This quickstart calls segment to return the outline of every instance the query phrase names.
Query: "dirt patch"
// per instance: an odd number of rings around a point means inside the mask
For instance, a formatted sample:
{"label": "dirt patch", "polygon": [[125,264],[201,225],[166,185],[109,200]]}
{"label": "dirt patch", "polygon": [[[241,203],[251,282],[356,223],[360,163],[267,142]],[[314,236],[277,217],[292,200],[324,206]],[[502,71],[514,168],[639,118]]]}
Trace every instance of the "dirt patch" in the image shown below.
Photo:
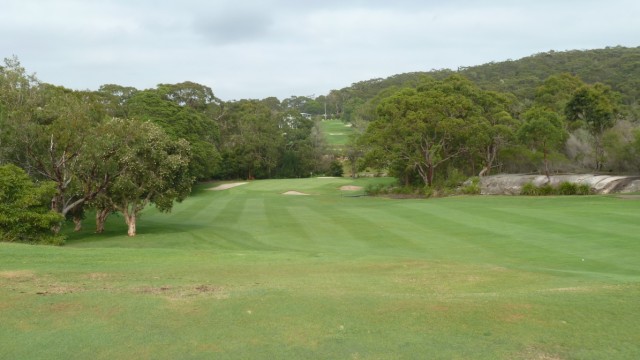
{"label": "dirt patch", "polygon": [[104,280],[110,278],[110,274],[106,273],[90,273],[86,275],[86,279],[87,278],[91,280]]}
{"label": "dirt patch", "polygon": [[42,288],[34,293],[40,295],[62,295],[74,293],[81,292],[85,291],[85,289],[80,287],[75,286],[71,286],[60,284],[48,284],[48,285],[41,287]]}
{"label": "dirt patch", "polygon": [[288,195],[301,196],[305,196],[309,195],[309,194],[296,191],[288,191],[282,194],[283,195]]}
{"label": "dirt patch", "polygon": [[0,278],[5,279],[14,279],[18,280],[23,279],[30,279],[34,277],[35,275],[32,271],[28,270],[15,270],[11,271],[0,271]]}
{"label": "dirt patch", "polygon": [[239,186],[247,184],[247,182],[237,182],[239,183],[234,183],[222,184],[212,188],[210,188],[207,190],[218,191],[225,190]]}
{"label": "dirt patch", "polygon": [[358,191],[363,189],[363,187],[359,186],[350,185],[346,185],[339,188],[341,189],[339,190],[344,191]]}
{"label": "dirt patch", "polygon": [[228,293],[221,287],[209,285],[181,286],[168,286],[150,287],[142,287],[133,289],[134,292],[159,296],[163,296],[170,300],[178,300],[200,296],[204,296],[213,297],[219,299],[223,299],[228,298]]}

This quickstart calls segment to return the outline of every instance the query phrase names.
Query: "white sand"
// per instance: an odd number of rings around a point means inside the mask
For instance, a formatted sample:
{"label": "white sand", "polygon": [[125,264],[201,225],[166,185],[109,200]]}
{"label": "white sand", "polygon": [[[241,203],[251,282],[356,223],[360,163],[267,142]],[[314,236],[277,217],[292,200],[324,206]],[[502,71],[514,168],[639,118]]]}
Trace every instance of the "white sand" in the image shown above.
{"label": "white sand", "polygon": [[284,195],[288,195],[305,196],[310,194],[308,194],[296,191],[288,191],[282,194]]}
{"label": "white sand", "polygon": [[224,190],[243,185],[248,183],[246,182],[237,182],[239,183],[234,183],[222,184],[217,186],[213,188],[208,189],[208,190],[219,191]]}
{"label": "white sand", "polygon": [[364,188],[360,186],[347,185],[345,186],[340,187],[340,190],[345,191],[356,191],[361,190]]}

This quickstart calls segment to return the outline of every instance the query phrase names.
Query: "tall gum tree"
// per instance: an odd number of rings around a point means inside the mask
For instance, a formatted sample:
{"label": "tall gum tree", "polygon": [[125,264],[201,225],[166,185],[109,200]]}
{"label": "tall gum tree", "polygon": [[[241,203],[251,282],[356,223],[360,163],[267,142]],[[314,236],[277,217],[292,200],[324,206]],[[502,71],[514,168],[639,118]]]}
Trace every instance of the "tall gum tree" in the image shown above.
{"label": "tall gum tree", "polygon": [[105,116],[100,105],[89,92],[79,92],[39,82],[34,76],[27,75],[16,59],[7,59],[5,67],[0,68],[0,101],[4,110],[0,120],[2,127],[0,138],[2,156],[6,161],[19,165],[34,179],[54,181],[56,191],[52,198],[51,208],[64,216],[92,198],[100,191],[100,187],[83,188],[78,182],[77,173],[77,165],[88,145],[92,143],[91,135],[94,128]]}
{"label": "tall gum tree", "polygon": [[563,121],[561,117],[557,112],[541,107],[533,107],[526,112],[523,116],[525,121],[518,131],[517,135],[520,140],[534,150],[541,151],[543,155],[543,162],[545,175],[550,178],[549,159],[549,155],[551,151],[556,150],[565,142],[567,135]]}
{"label": "tall gum tree", "polygon": [[612,90],[609,86],[599,83],[592,85],[585,85],[577,90],[567,104],[565,109],[565,113],[569,121],[576,122],[585,127],[591,136],[593,141],[595,156],[595,171],[601,170],[605,161],[605,156],[603,144],[603,136],[606,130],[611,128],[616,123],[619,112],[620,95]]}
{"label": "tall gum tree", "polygon": [[137,220],[141,211],[149,204],[154,204],[160,212],[169,212],[172,208],[175,201],[182,201],[190,192],[194,180],[189,173],[190,150],[188,142],[183,139],[173,140],[159,126],[152,123],[133,120],[114,119],[112,125],[126,132],[126,137],[122,139],[115,158],[118,175],[110,184],[102,201],[108,201],[109,206],[121,212],[128,227],[128,236],[135,236]]}

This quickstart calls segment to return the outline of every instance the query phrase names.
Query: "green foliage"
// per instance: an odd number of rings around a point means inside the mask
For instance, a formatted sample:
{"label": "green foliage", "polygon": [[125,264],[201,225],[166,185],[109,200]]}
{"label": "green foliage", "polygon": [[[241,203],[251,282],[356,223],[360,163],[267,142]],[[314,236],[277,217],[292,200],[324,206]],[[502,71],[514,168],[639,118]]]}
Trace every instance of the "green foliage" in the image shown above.
{"label": "green foliage", "polygon": [[578,192],[578,185],[574,183],[570,182],[563,182],[558,185],[558,191],[557,191],[559,195],[576,195]]}
{"label": "green foliage", "polygon": [[461,189],[462,193],[466,195],[477,195],[481,193],[480,181],[480,177],[473,177],[469,179],[468,180],[468,184],[464,185]]}
{"label": "green foliage", "polygon": [[527,183],[522,186],[520,194],[522,195],[529,196],[535,196],[540,195],[538,187],[536,186],[532,183]]}
{"label": "green foliage", "polygon": [[577,123],[582,124],[592,136],[595,153],[595,170],[601,170],[605,161],[605,157],[603,143],[603,136],[607,130],[614,126],[619,112],[619,95],[608,86],[598,83],[592,86],[583,86],[576,91],[566,106],[565,112],[568,120]]}
{"label": "green foliage", "polygon": [[151,121],[161,126],[174,140],[185,139],[190,142],[193,160],[188,167],[191,175],[200,180],[207,180],[212,178],[218,169],[220,155],[216,147],[216,143],[219,137],[218,126],[207,111],[209,105],[214,98],[210,89],[191,83],[184,83],[175,85],[160,84],[158,89],[153,89],[136,92],[127,102],[128,113],[130,117],[145,121]]}
{"label": "green foliage", "polygon": [[557,190],[551,184],[547,183],[543,185],[538,187],[538,195],[545,196],[557,195]]}
{"label": "green foliage", "polygon": [[576,195],[589,195],[593,194],[593,190],[591,188],[588,184],[578,184],[577,188],[576,189]]}
{"label": "green foliage", "polygon": [[335,159],[330,163],[329,174],[331,176],[338,177],[342,177],[344,172],[342,163],[339,160]]}
{"label": "green foliage", "polygon": [[64,244],[64,237],[53,234],[52,229],[60,224],[64,219],[61,215],[51,210],[50,205],[51,199],[55,192],[55,184],[51,182],[45,182],[35,185],[23,170],[13,164],[0,166],[0,241],[34,243],[60,245]]}
{"label": "green foliage", "polygon": [[437,170],[447,164],[454,163],[465,154],[484,159],[485,165],[490,168],[500,147],[507,139],[511,130],[512,120],[505,110],[507,101],[498,94],[484,92],[467,80],[459,76],[453,76],[443,81],[428,81],[422,84],[416,89],[403,89],[382,100],[378,106],[378,119],[370,124],[361,140],[370,147],[364,161],[370,166],[389,169],[390,174],[410,183],[413,178],[418,177],[422,180],[423,185],[432,186],[438,177]]}
{"label": "green foliage", "polygon": [[[640,47],[628,48],[619,46],[592,50],[552,51],[536,54],[517,60],[511,60],[461,68],[454,71],[448,69],[400,74],[384,79],[373,79],[356,83],[349,87],[334,91],[327,97],[330,110],[347,121],[353,121],[353,114],[358,114],[358,108],[375,98],[380,93],[390,88],[415,87],[426,77],[441,80],[456,73],[468,78],[482,89],[513,94],[518,100],[517,106],[536,100],[539,104],[547,106],[552,110],[560,112],[564,110],[563,104],[575,89],[576,79],[591,83],[601,82],[608,85],[622,94],[623,103],[629,108],[637,108],[640,97]],[[340,111],[347,107],[349,111]],[[544,84],[544,89],[537,89]],[[636,109],[634,117],[638,117]]]}
{"label": "green foliage", "polygon": [[542,151],[545,173],[549,177],[549,155],[552,151],[556,150],[565,142],[567,135],[562,119],[556,112],[539,107],[531,107],[523,116],[525,121],[518,131],[517,135],[521,142],[531,147],[532,149]]}
{"label": "green foliage", "polygon": [[522,186],[520,194],[528,196],[538,196],[561,195],[588,195],[592,194],[592,190],[588,184],[579,184],[568,182],[562,182],[556,187],[555,187],[548,183],[538,187],[532,183],[527,183]]}
{"label": "green foliage", "polygon": [[382,194],[386,186],[384,184],[376,183],[371,183],[366,185],[365,189],[365,193],[371,196],[374,196]]}

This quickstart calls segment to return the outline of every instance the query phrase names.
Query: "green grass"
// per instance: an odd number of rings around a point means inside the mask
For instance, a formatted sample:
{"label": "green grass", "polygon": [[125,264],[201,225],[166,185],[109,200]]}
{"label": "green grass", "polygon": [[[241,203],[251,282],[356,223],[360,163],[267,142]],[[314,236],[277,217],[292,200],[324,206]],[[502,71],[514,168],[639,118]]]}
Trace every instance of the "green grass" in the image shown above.
{"label": "green grass", "polygon": [[[167,216],[149,208],[139,221],[139,236],[128,239],[122,218],[110,218],[106,235],[92,235],[90,220],[80,234],[72,234],[65,248],[0,243],[0,358],[15,359],[119,358],[288,359],[637,359],[640,351],[640,200],[612,196],[550,197],[458,197],[424,200],[398,200],[352,196],[337,189],[343,185],[360,185],[389,179],[333,179],[259,181],[224,191],[206,191],[203,186]],[[304,192],[310,196],[283,196],[289,190]]]}
{"label": "green grass", "polygon": [[332,148],[339,149],[343,147],[348,143],[349,135],[353,133],[353,128],[347,125],[339,119],[332,119],[319,122],[327,140],[328,145]]}

